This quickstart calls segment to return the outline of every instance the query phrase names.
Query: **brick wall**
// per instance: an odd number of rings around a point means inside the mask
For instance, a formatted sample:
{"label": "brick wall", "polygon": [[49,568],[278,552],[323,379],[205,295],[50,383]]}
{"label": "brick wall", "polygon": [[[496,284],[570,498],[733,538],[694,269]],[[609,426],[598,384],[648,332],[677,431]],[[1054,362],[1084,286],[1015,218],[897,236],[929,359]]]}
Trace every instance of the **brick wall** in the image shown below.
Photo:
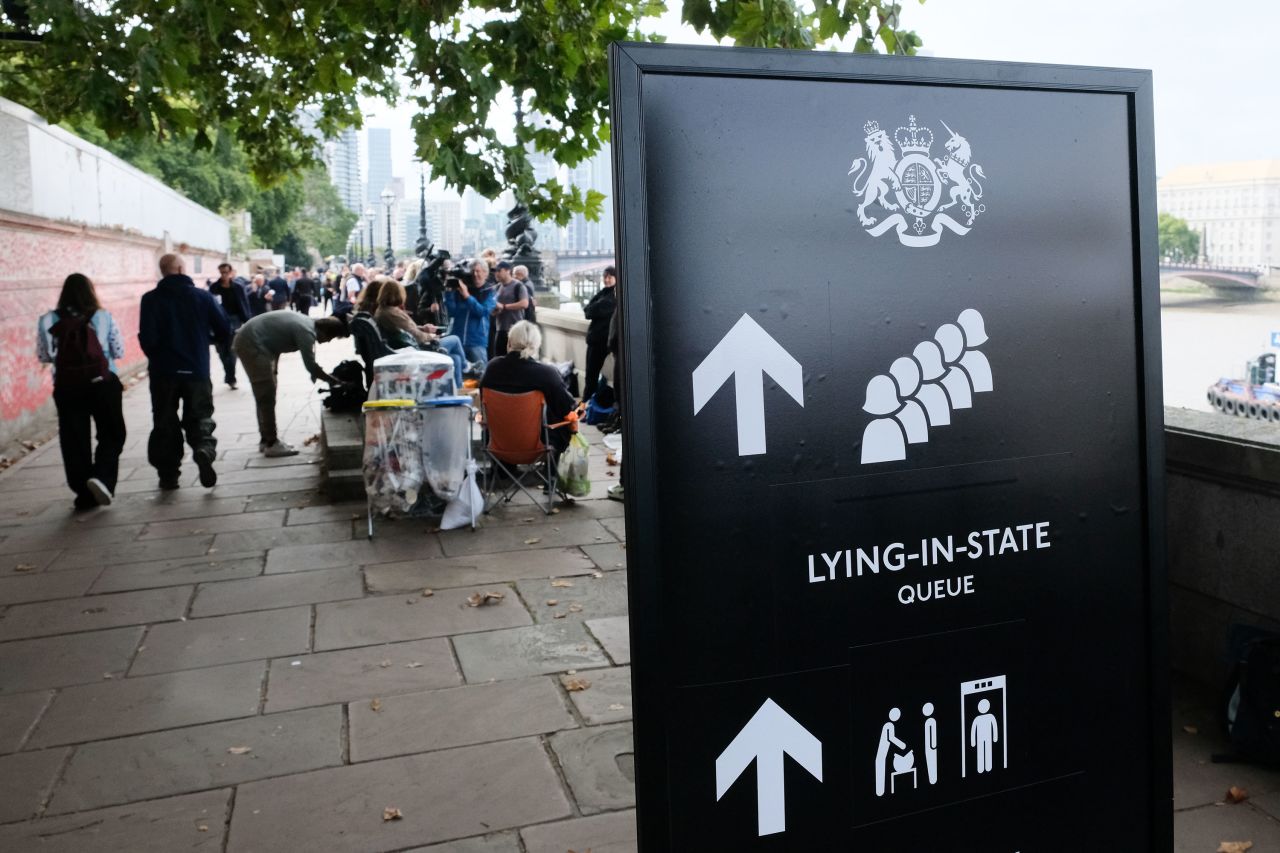
{"label": "brick wall", "polygon": [[[164,250],[162,241],[113,229],[90,228],[0,210],[0,424],[0,448],[14,440],[25,438],[52,414],[50,371],[39,364],[35,356],[35,330],[38,317],[55,306],[63,279],[72,272],[82,272],[94,281],[101,302],[113,315],[123,334],[126,352],[120,372],[141,367],[146,362],[137,342],[139,298],[158,281],[157,261]],[[221,258],[217,253],[183,248],[189,274],[200,284],[216,274],[216,266]]]}

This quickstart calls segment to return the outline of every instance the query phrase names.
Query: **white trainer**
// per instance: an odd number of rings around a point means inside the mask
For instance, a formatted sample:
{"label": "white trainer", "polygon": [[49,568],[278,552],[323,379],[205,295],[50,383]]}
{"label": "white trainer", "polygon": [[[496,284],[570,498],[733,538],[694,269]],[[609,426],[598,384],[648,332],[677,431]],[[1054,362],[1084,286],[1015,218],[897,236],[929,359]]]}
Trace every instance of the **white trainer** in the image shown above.
{"label": "white trainer", "polygon": [[274,458],[292,456],[300,453],[297,449],[283,441],[278,440],[272,444],[265,447],[262,451],[265,456],[269,458]]}
{"label": "white trainer", "polygon": [[109,506],[113,500],[113,494],[99,478],[90,478],[85,484],[99,506]]}

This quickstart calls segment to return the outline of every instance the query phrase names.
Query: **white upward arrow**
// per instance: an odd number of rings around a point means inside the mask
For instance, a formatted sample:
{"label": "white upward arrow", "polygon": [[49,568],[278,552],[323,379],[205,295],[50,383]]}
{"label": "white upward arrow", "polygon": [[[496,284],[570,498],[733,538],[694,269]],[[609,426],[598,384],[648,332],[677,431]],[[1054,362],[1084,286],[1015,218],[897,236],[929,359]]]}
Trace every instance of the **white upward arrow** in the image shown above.
{"label": "white upward arrow", "polygon": [[756,764],[758,807],[758,836],[785,832],[784,754],[789,755],[821,783],[822,779],[822,744],[817,739],[771,699],[767,699],[758,711],[716,760],[717,801],[721,799],[736,780],[754,760]]}
{"label": "white upward arrow", "polygon": [[766,440],[763,374],[767,372],[796,402],[803,406],[803,377],[801,364],[748,315],[744,314],[693,372],[694,412],[695,416],[731,376],[735,381],[739,456],[762,454],[766,452]]}

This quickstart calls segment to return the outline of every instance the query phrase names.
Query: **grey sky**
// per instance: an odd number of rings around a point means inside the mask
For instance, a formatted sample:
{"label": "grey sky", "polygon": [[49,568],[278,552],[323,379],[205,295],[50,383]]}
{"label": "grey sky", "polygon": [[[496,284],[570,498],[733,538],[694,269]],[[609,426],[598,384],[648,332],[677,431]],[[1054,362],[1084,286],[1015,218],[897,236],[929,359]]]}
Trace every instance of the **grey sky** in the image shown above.
{"label": "grey sky", "polygon": [[[942,57],[1140,68],[1154,72],[1157,166],[1159,174],[1183,164],[1237,160],[1280,158],[1280,97],[1276,92],[1276,47],[1280,32],[1280,0],[1244,0],[1214,5],[1181,0],[1092,0],[930,0],[922,5],[913,0],[904,0],[901,25],[922,35],[925,54]],[[414,147],[408,121],[414,110],[406,104],[392,110],[382,103],[366,102],[366,125],[392,128],[394,173],[409,178]],[[680,0],[668,0],[669,11],[651,26],[674,43],[712,43],[680,24]],[[496,106],[495,115],[509,115],[512,105],[505,101]],[[512,122],[495,120],[493,125],[506,133]],[[451,196],[441,187],[431,188],[434,196]]]}

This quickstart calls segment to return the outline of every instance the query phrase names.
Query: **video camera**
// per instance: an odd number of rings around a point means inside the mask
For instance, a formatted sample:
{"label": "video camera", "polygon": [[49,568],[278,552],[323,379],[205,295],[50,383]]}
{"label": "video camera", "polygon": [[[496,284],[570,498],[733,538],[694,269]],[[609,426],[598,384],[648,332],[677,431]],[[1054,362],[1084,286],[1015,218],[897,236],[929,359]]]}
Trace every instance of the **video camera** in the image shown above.
{"label": "video camera", "polygon": [[444,273],[444,288],[449,289],[458,289],[460,285],[472,286],[474,282],[474,262],[470,259],[464,259],[455,264]]}

